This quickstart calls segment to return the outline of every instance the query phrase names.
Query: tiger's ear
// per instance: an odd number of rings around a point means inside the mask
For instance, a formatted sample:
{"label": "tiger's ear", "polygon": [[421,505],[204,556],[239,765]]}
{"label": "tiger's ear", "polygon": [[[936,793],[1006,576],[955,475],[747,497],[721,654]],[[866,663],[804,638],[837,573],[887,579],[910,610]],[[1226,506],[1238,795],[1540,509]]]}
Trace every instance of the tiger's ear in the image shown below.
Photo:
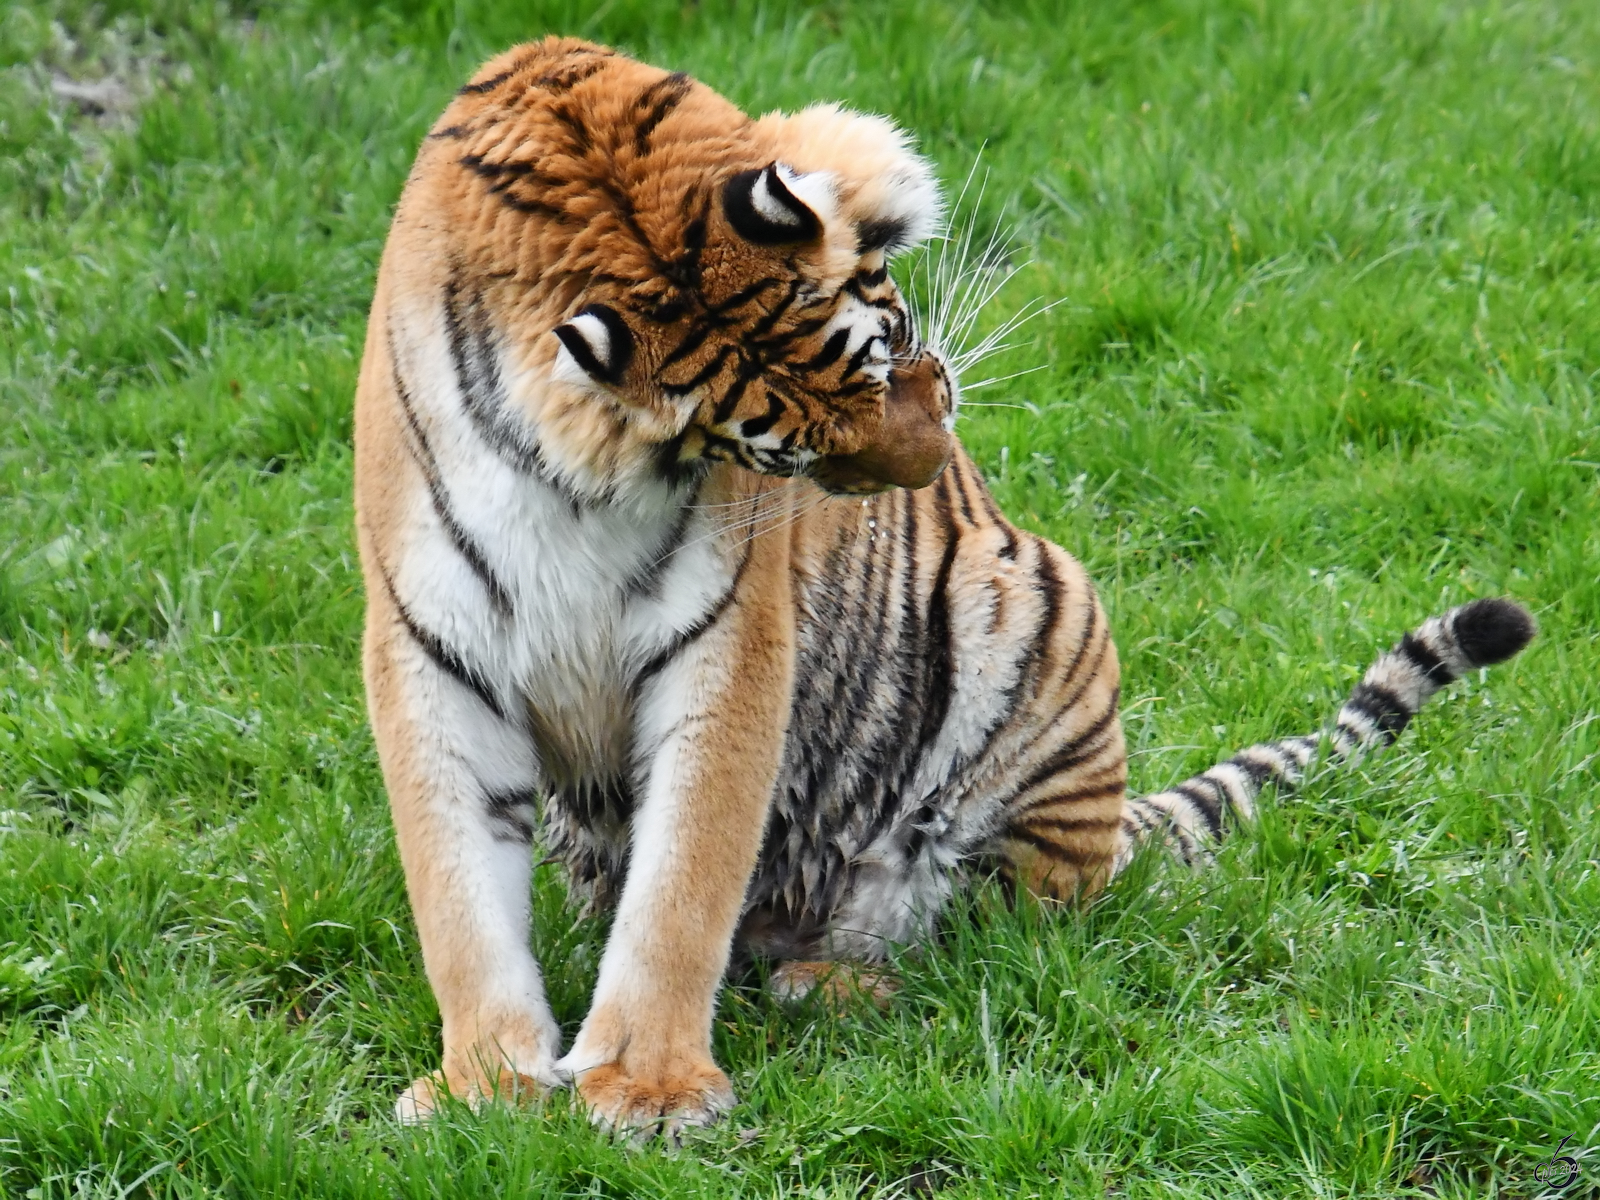
{"label": "tiger's ear", "polygon": [[582,383],[588,379],[612,385],[621,383],[634,351],[634,337],[623,319],[612,307],[592,302],[553,331],[563,344],[556,363],[556,377]]}
{"label": "tiger's ear", "polygon": [[820,234],[822,225],[818,215],[797,196],[790,185],[800,178],[781,164],[774,163],[764,168],[742,172],[734,176],[725,187],[723,197],[724,212],[737,233],[747,241],[760,245],[793,244],[812,240]]}

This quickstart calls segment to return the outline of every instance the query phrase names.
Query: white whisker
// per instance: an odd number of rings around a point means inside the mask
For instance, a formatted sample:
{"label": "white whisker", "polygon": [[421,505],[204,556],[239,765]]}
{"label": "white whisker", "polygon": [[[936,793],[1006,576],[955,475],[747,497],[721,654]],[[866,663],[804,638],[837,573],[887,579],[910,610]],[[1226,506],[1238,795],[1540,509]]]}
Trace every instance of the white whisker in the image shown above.
{"label": "white whisker", "polygon": [[[786,483],[770,491],[760,493],[721,505],[696,505],[695,508],[745,508],[743,513],[708,513],[709,529],[697,537],[678,544],[661,555],[656,561],[656,566],[674,555],[710,540],[722,537],[741,529],[756,527],[758,532],[761,523],[771,518],[780,516],[799,499],[810,499],[803,490],[790,489]],[[783,478],[790,480],[801,477],[792,475]]]}
{"label": "white whisker", "polygon": [[[910,290],[921,311],[925,335],[921,343],[939,351],[956,381],[988,359],[1018,348],[1022,343],[1011,338],[1023,326],[1065,302],[1064,298],[1046,302],[1036,297],[980,336],[980,322],[1002,292],[1033,260],[1012,261],[1015,238],[999,224],[991,227],[986,237],[980,239],[979,216],[991,176],[981,168],[981,154],[974,162],[947,212],[943,229],[929,242],[937,242],[913,266]],[[1044,368],[1040,366],[960,384],[963,392],[998,384]]]}
{"label": "white whisker", "polygon": [[776,533],[790,526],[809,514],[822,505],[835,497],[819,490],[817,494],[808,498],[785,518],[763,528],[752,529],[745,537],[735,542],[729,549],[736,550],[758,537]]}
{"label": "white whisker", "polygon": [[[987,386],[1034,373],[1045,369],[1050,364],[1040,364],[1035,366],[1004,375],[987,378],[973,383],[964,383],[960,386],[964,392],[975,390]],[[987,406],[996,406],[992,401]],[[967,403],[963,401],[963,408]]]}

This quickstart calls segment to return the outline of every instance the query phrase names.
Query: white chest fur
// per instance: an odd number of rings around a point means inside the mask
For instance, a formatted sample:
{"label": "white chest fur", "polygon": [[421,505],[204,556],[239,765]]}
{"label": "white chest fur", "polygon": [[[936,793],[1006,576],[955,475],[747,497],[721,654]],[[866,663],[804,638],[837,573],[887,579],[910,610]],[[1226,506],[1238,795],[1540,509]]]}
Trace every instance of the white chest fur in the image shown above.
{"label": "white chest fur", "polygon": [[[403,521],[403,548],[391,566],[394,586],[414,619],[448,645],[494,694],[508,720],[525,721],[536,742],[546,783],[620,775],[626,768],[632,728],[631,697],[638,672],[703,618],[730,586],[731,573],[719,550],[711,511],[697,508],[694,484],[645,477],[587,496],[565,482],[558,469],[539,461],[539,430],[496,369],[494,397],[472,392],[486,383],[463,366],[439,320],[410,321],[403,337],[395,336],[397,380],[413,450],[428,486],[415,491]],[[516,441],[508,446],[481,417],[487,402]]]}

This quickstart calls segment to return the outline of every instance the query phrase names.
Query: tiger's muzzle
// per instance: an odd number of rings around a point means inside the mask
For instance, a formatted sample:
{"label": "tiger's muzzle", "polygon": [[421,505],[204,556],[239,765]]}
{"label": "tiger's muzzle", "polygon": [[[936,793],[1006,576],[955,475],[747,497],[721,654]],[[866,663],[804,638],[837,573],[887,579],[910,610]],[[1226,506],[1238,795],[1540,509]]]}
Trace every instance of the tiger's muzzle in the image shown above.
{"label": "tiger's muzzle", "polygon": [[954,439],[950,429],[955,400],[954,389],[941,358],[926,351],[913,361],[892,368],[881,423],[865,447],[853,454],[823,457],[811,470],[811,477],[828,492],[869,495],[896,487],[915,489],[930,485],[941,475],[953,455]]}

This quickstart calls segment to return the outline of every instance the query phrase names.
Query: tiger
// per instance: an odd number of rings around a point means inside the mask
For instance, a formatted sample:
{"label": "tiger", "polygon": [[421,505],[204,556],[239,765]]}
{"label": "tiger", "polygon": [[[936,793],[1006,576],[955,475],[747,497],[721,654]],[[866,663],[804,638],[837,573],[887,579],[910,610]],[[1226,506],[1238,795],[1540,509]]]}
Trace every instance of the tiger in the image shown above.
{"label": "tiger", "polygon": [[[1510,600],[1481,599],[1423,623],[1375,662],[1326,731],[1253,747],[1164,793],[1130,798],[1119,708],[1120,668],[1106,613],[1082,565],[1063,549],[1006,521],[953,429],[962,394],[952,356],[924,335],[888,264],[939,233],[946,205],[934,170],[892,121],[827,103],[753,119],[702,83],[581,40],[552,37],[513,48],[478,69],[427,133],[401,194],[379,267],[355,398],[355,515],[366,594],[363,671],[372,728],[425,969],[442,1018],[442,1062],[395,1101],[399,1121],[427,1120],[451,1098],[530,1100],[570,1085],[597,1125],[671,1139],[728,1111],[736,1097],[709,1040],[719,991],[732,963],[765,961],[774,991],[792,996],[926,940],[958,885],[989,870],[1022,894],[1076,904],[1102,890],[1147,842],[1199,864],[1268,784],[1293,787],[1321,751],[1343,759],[1392,742],[1430,694],[1473,669],[1511,657],[1535,635],[1532,616]],[[612,918],[587,1015],[566,1051],[530,941],[534,849],[565,867],[574,897]]]}

